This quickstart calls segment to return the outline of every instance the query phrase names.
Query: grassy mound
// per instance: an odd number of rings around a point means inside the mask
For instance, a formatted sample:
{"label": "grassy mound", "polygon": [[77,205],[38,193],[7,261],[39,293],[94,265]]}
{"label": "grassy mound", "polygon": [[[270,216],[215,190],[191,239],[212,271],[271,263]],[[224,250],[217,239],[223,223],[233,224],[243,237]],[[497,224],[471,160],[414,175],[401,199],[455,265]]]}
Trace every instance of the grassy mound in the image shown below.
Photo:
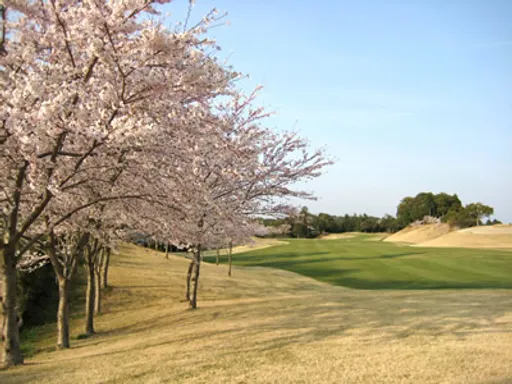
{"label": "grassy mound", "polygon": [[442,223],[436,224],[427,224],[423,225],[411,226],[407,227],[383,240],[387,242],[402,243],[409,243],[416,244],[431,240],[437,238],[446,234],[451,231],[450,225]]}
{"label": "grassy mound", "polygon": [[512,248],[512,226],[508,225],[498,225],[494,226],[474,227],[449,233],[436,239],[424,242],[418,245],[424,247],[455,247],[478,248]]}

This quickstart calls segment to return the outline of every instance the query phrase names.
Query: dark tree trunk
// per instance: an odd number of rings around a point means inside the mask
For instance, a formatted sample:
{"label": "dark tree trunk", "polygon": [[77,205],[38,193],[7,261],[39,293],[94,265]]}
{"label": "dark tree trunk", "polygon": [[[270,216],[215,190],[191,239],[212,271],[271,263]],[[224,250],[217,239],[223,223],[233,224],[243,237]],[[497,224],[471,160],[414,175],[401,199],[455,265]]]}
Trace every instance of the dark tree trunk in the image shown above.
{"label": "dark tree trunk", "polygon": [[2,259],[2,274],[1,278],[2,282],[1,286],[2,302],[2,317],[3,321],[2,334],[3,348],[2,361],[2,365],[6,367],[23,364],[23,359],[20,344],[19,332],[17,319],[16,304],[17,277],[16,272],[16,257],[14,245],[4,243]]}
{"label": "dark tree trunk", "polygon": [[83,249],[89,237],[85,234],[81,234],[76,240],[73,236],[67,239],[63,239],[63,241],[76,241],[73,251],[69,253],[57,254],[57,239],[54,233],[50,231],[46,252],[49,257],[55,274],[57,278],[59,297],[59,301],[57,315],[57,349],[70,348],[69,317],[69,286],[75,274],[77,265],[80,258],[83,257]]}
{"label": "dark tree trunk", "polygon": [[195,262],[194,263],[194,259],[190,262],[187,273],[186,290],[186,300],[189,301],[190,301],[190,290],[192,275],[193,270]]}
{"label": "dark tree trunk", "polygon": [[[3,216],[2,230],[3,234],[2,243],[2,251],[0,267],[1,271],[1,279],[2,321],[1,337],[3,346],[2,361],[2,366],[6,367],[23,364],[23,357],[21,351],[16,303],[17,297],[16,248],[19,238],[16,237],[22,233],[17,233],[19,208],[21,203],[21,194],[26,172],[29,164],[27,160],[22,167],[18,169],[15,188],[11,201],[12,207],[7,217]],[[32,223],[38,216],[49,200],[45,200],[30,215],[33,219]],[[48,195],[44,193],[45,199]]]}
{"label": "dark tree trunk", "polygon": [[108,274],[110,259],[111,254],[111,250],[109,247],[106,252],[104,265],[103,272],[103,287],[106,288],[108,287]]}
{"label": "dark tree trunk", "polygon": [[220,250],[219,247],[217,247],[216,252],[216,265],[219,265],[220,254]]}
{"label": "dark tree trunk", "polygon": [[57,347],[60,349],[66,348],[70,348],[69,329],[69,286],[67,278],[58,278],[59,300],[57,318],[57,329],[58,333],[57,342]]}
{"label": "dark tree trunk", "polygon": [[96,257],[93,258],[94,262],[94,315],[100,314],[101,310],[101,281],[102,281],[101,277],[103,269],[103,265],[105,252],[105,248],[101,247],[98,251]]}
{"label": "dark tree trunk", "polygon": [[94,326],[94,320],[95,298],[95,280],[94,261],[93,259],[94,255],[90,253],[88,256],[88,274],[87,278],[86,299],[86,319],[85,332],[87,335],[91,335],[95,333]]}
{"label": "dark tree trunk", "polygon": [[228,259],[228,265],[229,263],[228,270],[228,276],[231,277],[232,275],[232,249],[233,245],[232,241],[229,242]]}
{"label": "dark tree trunk", "polygon": [[94,313],[96,314],[100,314],[101,312],[101,301],[102,297],[101,290],[101,270],[95,272],[95,279],[96,277],[95,286],[95,292],[94,309]]}
{"label": "dark tree trunk", "polygon": [[194,277],[194,285],[192,297],[190,301],[190,308],[193,309],[197,308],[197,295],[199,280],[200,273],[201,255],[201,246],[199,245],[194,255],[195,272]]}

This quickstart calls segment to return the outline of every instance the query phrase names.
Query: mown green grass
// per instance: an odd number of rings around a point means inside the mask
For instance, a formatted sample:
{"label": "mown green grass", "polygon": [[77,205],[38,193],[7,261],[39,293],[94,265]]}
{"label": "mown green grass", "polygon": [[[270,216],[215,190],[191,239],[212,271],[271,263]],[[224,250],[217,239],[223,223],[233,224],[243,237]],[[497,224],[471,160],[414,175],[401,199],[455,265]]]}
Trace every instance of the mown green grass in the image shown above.
{"label": "mown green grass", "polygon": [[[282,269],[294,272],[336,285],[364,289],[437,289],[460,288],[512,288],[512,252],[507,250],[468,249],[448,248],[422,248],[377,241],[371,236],[360,235],[353,238],[335,240],[297,239],[288,240],[289,244],[233,255],[233,264],[244,266],[262,266]],[[226,263],[226,258],[221,256],[221,262]],[[205,261],[212,261],[212,257],[206,257]]]}

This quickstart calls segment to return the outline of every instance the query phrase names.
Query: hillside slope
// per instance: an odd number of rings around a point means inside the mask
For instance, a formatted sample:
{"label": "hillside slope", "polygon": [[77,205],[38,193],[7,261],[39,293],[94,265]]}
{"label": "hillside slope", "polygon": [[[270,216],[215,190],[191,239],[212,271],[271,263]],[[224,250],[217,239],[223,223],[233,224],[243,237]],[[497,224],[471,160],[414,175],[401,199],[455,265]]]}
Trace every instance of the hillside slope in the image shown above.
{"label": "hillside slope", "polygon": [[390,242],[401,243],[409,243],[416,244],[428,241],[444,235],[450,232],[452,230],[448,224],[440,223],[435,224],[427,224],[407,227],[400,231],[384,239],[384,241]]}
{"label": "hillside slope", "polygon": [[423,247],[456,247],[479,248],[512,248],[512,225],[497,225],[495,226],[486,226],[474,227],[452,232],[432,240],[423,242],[417,245]]}
{"label": "hillside slope", "polygon": [[72,350],[53,351],[54,335],[53,327],[42,328],[43,338],[37,345],[40,351],[23,366],[0,372],[0,382],[5,383],[179,383],[369,383],[462,383],[505,382],[512,377],[512,333],[512,297],[507,290],[465,290],[462,296],[459,291],[364,291],[332,286],[282,270],[235,267],[233,279],[226,278],[226,267],[204,264],[202,268],[198,310],[189,310],[182,301],[187,261],[176,256],[166,261],[161,253],[128,246],[112,259],[111,280],[113,288],[104,301],[105,313],[96,320],[97,336],[83,340],[74,339],[82,331],[83,319],[75,318],[72,322]]}

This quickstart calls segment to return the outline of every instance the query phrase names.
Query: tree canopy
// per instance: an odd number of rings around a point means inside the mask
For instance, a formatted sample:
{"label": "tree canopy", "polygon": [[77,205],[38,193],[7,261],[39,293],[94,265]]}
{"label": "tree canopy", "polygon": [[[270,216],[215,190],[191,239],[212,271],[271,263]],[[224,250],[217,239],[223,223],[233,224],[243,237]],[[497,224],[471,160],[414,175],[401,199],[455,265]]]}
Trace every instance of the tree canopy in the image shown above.
{"label": "tree canopy", "polygon": [[417,220],[420,220],[427,216],[438,218],[442,218],[450,212],[458,212],[462,207],[462,203],[456,194],[450,195],[443,192],[436,194],[429,192],[422,192],[413,197],[404,197],[400,202],[397,208],[397,219],[401,227],[404,227]]}

